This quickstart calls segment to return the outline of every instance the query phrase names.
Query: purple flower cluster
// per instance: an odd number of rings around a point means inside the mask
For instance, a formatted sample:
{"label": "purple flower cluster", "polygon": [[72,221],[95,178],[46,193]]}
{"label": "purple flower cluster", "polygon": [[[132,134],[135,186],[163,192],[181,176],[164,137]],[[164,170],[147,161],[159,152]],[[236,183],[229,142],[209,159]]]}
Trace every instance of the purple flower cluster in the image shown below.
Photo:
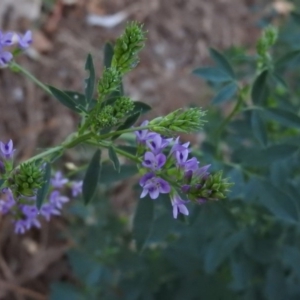
{"label": "purple flower cluster", "polygon": [[10,214],[13,220],[16,234],[23,234],[33,227],[40,228],[41,226],[39,216],[42,216],[45,220],[49,221],[51,217],[60,215],[64,204],[71,200],[61,192],[68,186],[71,187],[72,193],[73,196],[81,193],[82,182],[69,182],[69,180],[63,177],[61,172],[56,172],[54,176],[51,180],[51,191],[47,201],[41,205],[40,211],[36,208],[36,197],[27,197],[21,196],[15,197],[9,188],[3,188],[0,203],[0,214],[5,215]]}
{"label": "purple flower cluster", "polygon": [[33,227],[39,228],[41,227],[40,216],[49,221],[51,217],[60,215],[64,204],[69,202],[69,198],[63,194],[64,190],[68,187],[71,188],[71,193],[73,197],[75,197],[82,193],[82,181],[70,181],[59,171],[54,174],[50,181],[51,185],[50,192],[47,201],[45,201],[39,210],[36,205],[36,189],[33,189],[31,197],[19,191],[17,193],[15,189],[16,188],[13,174],[17,174],[18,170],[13,168],[13,156],[15,151],[13,141],[10,140],[6,143],[0,141],[0,170],[1,178],[5,187],[2,187],[0,194],[0,214],[5,215],[10,215],[13,221],[15,228],[15,233],[22,234]]}
{"label": "purple flower cluster", "polygon": [[[189,198],[189,193],[191,189],[195,190],[195,186],[194,182],[200,182],[209,175],[208,170],[210,165],[199,167],[199,162],[195,157],[189,158],[190,148],[188,143],[181,144],[178,137],[174,140],[171,138],[163,138],[160,134],[144,129],[135,132],[137,141],[139,148],[138,153],[142,155],[143,160],[141,166],[144,174],[141,178],[139,184],[143,189],[140,197],[142,198],[149,194],[151,199],[157,199],[160,194],[170,194],[171,202],[173,209],[173,215],[176,219],[179,213],[186,215],[190,214],[185,204],[190,200],[183,200],[179,195],[178,190]],[[143,127],[149,125],[147,120],[140,125]],[[204,199],[197,199],[199,204]],[[196,188],[201,188],[200,183]],[[172,145],[172,147],[166,148]]]}
{"label": "purple flower cluster", "polygon": [[14,40],[17,40],[19,48],[23,50],[28,48],[32,42],[32,35],[31,31],[27,31],[23,36],[15,33],[11,32],[4,33],[0,31],[0,67],[4,67],[13,59],[13,55],[9,50],[8,52],[7,47],[9,47],[13,45],[14,44]]}

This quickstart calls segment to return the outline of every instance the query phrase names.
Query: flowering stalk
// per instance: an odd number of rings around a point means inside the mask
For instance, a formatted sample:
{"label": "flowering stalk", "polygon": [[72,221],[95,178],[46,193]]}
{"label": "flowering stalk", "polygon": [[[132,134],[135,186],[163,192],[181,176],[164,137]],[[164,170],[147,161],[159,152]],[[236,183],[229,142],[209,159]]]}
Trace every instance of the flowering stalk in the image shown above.
{"label": "flowering stalk", "polygon": [[[138,52],[144,47],[145,33],[140,25],[134,22],[128,25],[123,35],[117,39],[110,64],[107,65],[97,83],[97,96],[93,95],[95,73],[91,56],[88,56],[86,66],[89,72],[84,96],[76,92],[74,97],[68,93],[46,85],[41,82],[28,71],[13,60],[18,52],[27,48],[31,43],[31,31],[26,32],[24,36],[18,36],[19,51],[8,52],[6,48],[12,46],[12,33],[0,34],[0,66],[22,73],[46,92],[80,115],[81,119],[79,129],[70,135],[59,145],[44,151],[15,166],[13,160],[14,149],[12,141],[0,144],[1,155],[0,168],[2,195],[0,202],[0,213],[9,214],[14,222],[16,233],[23,233],[32,227],[41,227],[39,215],[43,217],[48,221],[53,216],[61,214],[62,205],[70,200],[63,194],[67,186],[72,189],[72,196],[75,197],[83,191],[83,196],[91,198],[96,186],[91,186],[90,181],[95,183],[99,177],[101,152],[99,148],[109,149],[110,157],[119,165],[117,155],[123,156],[136,163],[141,174],[140,185],[142,189],[141,198],[148,196],[153,199],[157,199],[160,194],[169,194],[174,218],[180,214],[189,215],[187,204],[191,202],[200,204],[224,198],[230,184],[223,178],[221,173],[212,174],[208,172],[210,165],[200,167],[198,160],[194,157],[190,157],[189,143],[180,144],[179,138],[173,139],[177,132],[189,133],[198,131],[202,128],[205,112],[200,108],[179,109],[163,117],[154,118],[151,122],[146,121],[137,127],[132,127],[146,105],[142,104],[141,108],[131,98],[124,95],[121,88],[122,76],[135,67],[138,62]],[[98,148],[92,160],[93,166],[89,165],[84,181],[71,182],[58,171],[47,179],[47,167],[53,156],[62,155],[65,151],[82,143],[94,146]],[[120,135],[135,132],[137,145],[137,151],[135,155],[117,147],[114,142]],[[50,184],[50,192],[45,202],[41,202],[40,196],[48,189]]]}

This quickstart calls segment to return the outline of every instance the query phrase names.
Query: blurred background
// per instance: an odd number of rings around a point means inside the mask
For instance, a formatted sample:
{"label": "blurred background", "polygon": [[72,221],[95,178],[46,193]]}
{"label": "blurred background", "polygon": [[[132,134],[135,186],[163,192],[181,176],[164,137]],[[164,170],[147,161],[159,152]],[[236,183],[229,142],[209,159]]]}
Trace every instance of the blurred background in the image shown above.
{"label": "blurred background", "polygon": [[[210,89],[202,82],[190,74],[193,68],[210,63],[208,48],[212,47],[220,49],[246,49],[250,53],[254,51],[255,43],[264,25],[271,21],[274,25],[284,23],[293,7],[290,1],[242,0],[80,0],[0,0],[0,26],[1,30],[23,32],[30,28],[33,32],[33,46],[26,54],[18,58],[18,62],[29,70],[44,83],[69,90],[82,91],[85,74],[84,65],[87,53],[93,54],[97,75],[101,74],[104,44],[108,41],[114,41],[123,31],[127,21],[136,20],[143,23],[148,33],[146,46],[141,54],[139,66],[124,79],[125,93],[134,99],[144,101],[152,106],[153,110],[148,117],[162,115],[180,107],[193,104],[205,107],[212,96]],[[110,198],[111,204],[87,208],[79,206],[70,206],[64,217],[52,221],[40,231],[33,231],[23,236],[15,236],[10,221],[1,219],[0,250],[0,299],[12,300],[35,299],[140,299],[164,299],[154,296],[145,297],[136,290],[118,284],[122,271],[114,265],[126,264],[126,272],[136,265],[147,264],[138,256],[134,257],[130,251],[131,247],[128,228],[137,197],[132,195],[131,183],[123,181],[112,186],[109,192],[98,191],[103,199]],[[22,76],[3,69],[0,73],[0,103],[1,117],[0,136],[3,141],[14,139],[18,159],[23,160],[31,156],[37,148],[51,146],[57,144],[76,128],[77,121],[76,116]],[[76,162],[80,160],[80,154],[70,151],[61,163],[61,169],[67,161]],[[195,297],[186,293],[173,299],[224,299],[218,296]],[[96,217],[104,221],[89,233],[82,231],[82,227],[95,223]],[[85,256],[77,248],[87,234],[86,243]],[[91,252],[102,267],[91,271],[89,267],[94,265]],[[160,271],[163,276],[162,281],[166,283],[174,275]],[[154,251],[146,260],[151,262],[158,254]],[[145,282],[136,281],[131,285],[144,286]],[[217,284],[205,277],[204,284]],[[121,247],[117,246],[121,239],[125,249],[120,253]],[[203,137],[193,136],[194,142],[200,141]],[[102,211],[100,215],[95,215],[95,209]],[[244,299],[229,296],[225,299]],[[177,280],[170,280],[174,286]],[[167,285],[165,289],[173,288]]]}

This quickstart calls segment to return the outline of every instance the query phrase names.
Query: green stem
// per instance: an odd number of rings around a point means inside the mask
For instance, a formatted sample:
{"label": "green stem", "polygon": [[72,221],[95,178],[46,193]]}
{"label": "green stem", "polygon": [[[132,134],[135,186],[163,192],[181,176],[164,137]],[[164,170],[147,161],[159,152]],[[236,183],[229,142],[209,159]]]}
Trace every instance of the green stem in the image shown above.
{"label": "green stem", "polygon": [[134,132],[135,131],[149,129],[149,127],[147,126],[142,126],[138,127],[130,128],[126,129],[117,131],[109,133],[102,135],[99,136],[100,140],[102,140],[106,139],[115,135],[120,135],[124,133]]}
{"label": "green stem", "polygon": [[216,132],[216,134],[218,137],[220,136],[222,132],[228,124],[239,111],[244,99],[241,95],[238,98],[238,100],[235,105],[232,111],[231,112],[224,120],[221,124]]}
{"label": "green stem", "polygon": [[238,99],[233,109],[229,115],[225,118],[219,127],[216,131],[215,136],[215,141],[217,142],[216,147],[216,157],[219,158],[220,158],[221,154],[220,153],[220,139],[221,135],[225,128],[228,124],[240,110],[240,108],[244,102],[244,100],[246,96],[245,90],[239,89],[238,98]]}
{"label": "green stem", "polygon": [[71,141],[68,141],[68,137],[65,142],[62,143],[62,146],[66,149],[72,148],[76,146],[77,145],[82,142],[86,142],[89,138],[93,137],[94,134],[92,132],[88,132],[88,133],[81,135],[80,135],[76,138],[75,139],[71,139]]}
{"label": "green stem", "polygon": [[22,73],[28,78],[32,81],[47,93],[52,95],[52,94],[49,88],[44,84],[40,81],[28,71],[16,62],[11,62],[9,66],[13,71],[17,71]]}
{"label": "green stem", "polygon": [[65,148],[61,145],[61,146],[54,147],[49,149],[34,156],[26,160],[24,163],[27,163],[32,162],[39,159],[43,158],[52,154],[56,152],[61,151]]}
{"label": "green stem", "polygon": [[[119,154],[127,158],[132,159],[130,160],[137,162],[135,163],[139,163],[141,162],[139,158],[119,148],[113,146],[114,150]],[[103,147],[105,147],[104,144]]]}
{"label": "green stem", "polygon": [[29,163],[48,156],[54,153],[59,151],[63,151],[70,148],[74,147],[80,143],[83,142],[87,141],[91,136],[92,138],[92,133],[87,133],[87,134],[76,137],[78,138],[71,139],[71,141],[68,140],[71,138],[67,137],[65,141],[59,146],[54,147],[47,150],[32,157],[24,162],[25,163]]}
{"label": "green stem", "polygon": [[130,153],[119,148],[114,146],[113,143],[108,142],[104,141],[97,142],[89,141],[87,143],[94,146],[101,146],[105,148],[113,147],[116,152],[117,153],[135,162],[140,163],[140,159],[137,157],[131,154]]}

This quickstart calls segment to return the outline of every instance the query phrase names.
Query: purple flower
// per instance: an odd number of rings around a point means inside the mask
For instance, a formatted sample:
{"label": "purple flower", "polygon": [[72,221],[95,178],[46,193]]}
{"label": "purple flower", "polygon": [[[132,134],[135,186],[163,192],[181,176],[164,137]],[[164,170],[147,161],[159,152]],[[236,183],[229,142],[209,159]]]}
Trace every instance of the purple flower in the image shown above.
{"label": "purple flower", "polygon": [[156,175],[152,173],[148,173],[141,177],[139,184],[144,188],[140,197],[140,198],[144,198],[149,192],[150,199],[157,199],[160,193],[165,194],[165,193],[169,193],[171,190],[169,183],[161,178],[157,177],[154,176]]}
{"label": "purple flower", "polygon": [[7,66],[8,63],[13,59],[13,55],[11,53],[7,51],[3,51],[0,46],[0,66],[3,67]]}
{"label": "purple flower", "polygon": [[171,153],[174,153],[176,151],[180,151],[180,152],[188,150],[186,151],[190,152],[190,150],[188,149],[190,142],[187,142],[183,144],[180,144],[179,141],[180,137],[177,137],[173,146],[172,145]]}
{"label": "purple flower", "polygon": [[184,165],[184,169],[186,172],[189,171],[196,171],[198,169],[199,161],[194,157],[186,161]]}
{"label": "purple flower", "polygon": [[185,201],[180,198],[177,194],[171,198],[171,200],[173,208],[173,217],[176,219],[178,215],[178,213],[180,213],[184,215],[189,215],[189,212],[186,206],[184,205],[189,201]]}
{"label": "purple flower", "polygon": [[208,164],[210,165],[206,165],[200,168],[196,169],[194,173],[195,175],[196,176],[201,178],[205,177],[209,175],[209,173],[207,172],[209,168],[212,165]]}
{"label": "purple flower", "polygon": [[203,198],[199,198],[198,200],[197,198],[197,203],[201,204],[205,204],[207,201],[207,199]]}
{"label": "purple flower", "polygon": [[23,36],[19,35],[18,34],[19,40],[18,40],[20,48],[25,49],[29,47],[32,42],[32,33],[29,29]]}
{"label": "purple flower", "polygon": [[40,228],[41,226],[41,224],[37,218],[27,218],[29,219],[25,220],[26,229],[28,230],[32,228],[33,227]]}
{"label": "purple flower", "polygon": [[0,212],[3,214],[7,214],[16,203],[16,201],[15,201],[11,190],[7,188],[2,189],[2,191],[4,195],[4,199],[6,200],[0,200]]}
{"label": "purple flower", "polygon": [[156,154],[160,153],[163,149],[169,145],[172,140],[173,139],[166,139],[162,138],[160,134],[156,134],[150,138],[146,141],[146,143],[150,150],[155,154]]}
{"label": "purple flower", "polygon": [[43,204],[40,210],[41,215],[48,221],[49,221],[52,215],[60,215],[60,212],[54,205],[49,203],[44,203],[46,204]]}
{"label": "purple flower", "polygon": [[190,191],[191,187],[192,186],[186,184],[182,186],[181,187],[182,192],[186,194]]}
{"label": "purple flower", "polygon": [[[147,140],[155,136],[157,134],[153,132],[150,132],[146,129],[143,130],[141,130],[135,131],[135,133],[137,141],[138,142],[142,144],[145,144]],[[141,127],[147,126],[149,122],[150,121],[144,121],[141,125]]]}
{"label": "purple flower", "polygon": [[177,150],[174,152],[176,158],[177,166],[183,169],[184,169],[185,172],[192,171],[196,171],[198,168],[198,164],[199,164],[198,160],[194,157],[190,159],[188,159],[189,150],[187,148],[183,147],[182,149],[181,147],[181,151]]}
{"label": "purple flower", "polygon": [[55,188],[62,188],[68,181],[68,179],[67,179],[62,176],[62,172],[58,171],[59,172],[56,172],[54,176],[51,180],[51,185]]}
{"label": "purple flower", "polygon": [[11,46],[13,43],[13,35],[15,35],[11,32],[5,33],[2,33],[0,30],[0,47],[5,46]]}
{"label": "purple flower", "polygon": [[177,164],[179,167],[183,167],[185,164],[187,160],[188,156],[189,153],[187,149],[183,150],[185,151],[175,151],[175,155],[177,163]]}
{"label": "purple flower", "polygon": [[21,219],[14,222],[15,226],[14,232],[17,234],[24,234],[25,232],[33,227],[40,228],[41,226],[40,222],[35,218],[29,218],[27,219]]}
{"label": "purple flower", "polygon": [[59,191],[55,190],[50,194],[49,200],[49,204],[50,203],[54,205],[54,207],[61,209],[63,204],[69,201],[69,198],[61,195]]}
{"label": "purple flower", "polygon": [[15,232],[18,233],[22,234],[33,227],[39,228],[42,226],[37,218],[38,216],[38,210],[36,206],[34,205],[23,205],[21,209],[23,213],[23,217],[21,220],[17,220],[15,223]]}
{"label": "purple flower", "polygon": [[15,201],[14,200],[10,201],[12,200],[4,201],[6,200],[0,200],[0,212],[3,214],[7,214],[10,210],[15,204]]}
{"label": "purple flower", "polygon": [[71,183],[72,195],[74,197],[75,197],[82,193],[82,189],[83,181],[74,181]]}
{"label": "purple flower", "polygon": [[0,141],[0,149],[2,156],[6,159],[11,159],[13,156],[13,152],[14,154],[15,149],[13,149],[13,144],[12,140],[8,140],[10,141],[8,143],[4,143]]}
{"label": "purple flower", "polygon": [[24,234],[26,231],[26,221],[24,220],[18,220],[14,223],[15,225],[14,233],[15,232],[17,234]]}
{"label": "purple flower", "polygon": [[38,210],[36,206],[34,205],[24,205],[22,209],[23,214],[29,219],[32,219],[37,217],[38,215]]}
{"label": "purple flower", "polygon": [[166,157],[164,154],[160,153],[156,155],[151,152],[146,152],[144,156],[144,160],[142,163],[142,164],[144,167],[152,169],[154,172],[154,170],[158,170],[164,165],[166,161]]}

